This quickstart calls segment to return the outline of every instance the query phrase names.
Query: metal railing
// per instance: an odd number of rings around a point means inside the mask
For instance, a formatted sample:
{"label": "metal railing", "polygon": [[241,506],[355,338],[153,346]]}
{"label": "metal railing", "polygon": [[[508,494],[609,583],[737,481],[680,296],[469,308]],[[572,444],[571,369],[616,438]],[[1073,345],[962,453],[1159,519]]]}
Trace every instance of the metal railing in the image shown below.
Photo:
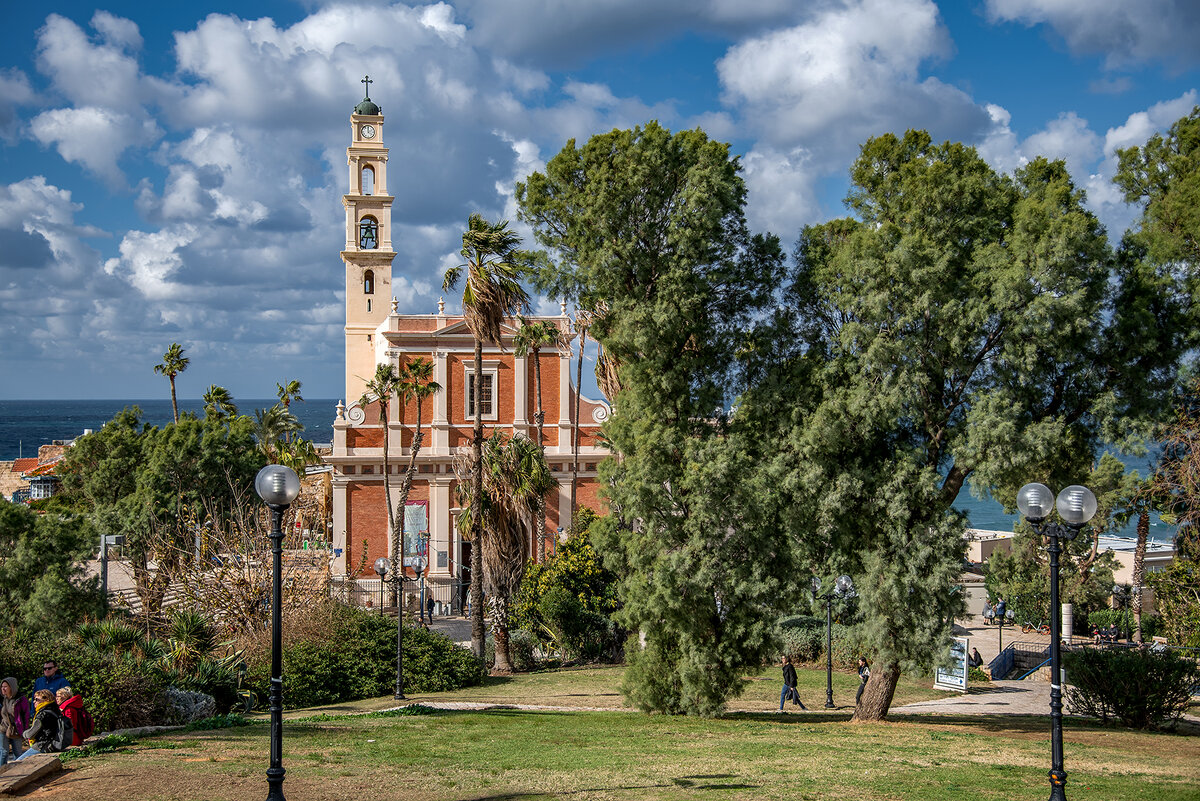
{"label": "metal railing", "polygon": [[[425,602],[424,609],[429,610],[428,599],[432,600],[432,614],[439,617],[465,615],[467,610],[466,584],[460,580],[442,581],[426,579],[423,590],[420,583],[408,578],[403,585],[403,602],[406,613],[415,615]],[[385,611],[395,613],[392,584],[377,578],[356,578],[335,576],[330,578],[330,595],[348,604],[361,608],[379,609],[381,602]]]}

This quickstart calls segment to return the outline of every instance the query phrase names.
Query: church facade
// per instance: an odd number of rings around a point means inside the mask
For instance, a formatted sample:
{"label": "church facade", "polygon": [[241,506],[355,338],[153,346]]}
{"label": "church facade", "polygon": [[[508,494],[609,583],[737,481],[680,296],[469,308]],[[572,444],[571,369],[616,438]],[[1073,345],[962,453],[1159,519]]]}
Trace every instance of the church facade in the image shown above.
{"label": "church facade", "polygon": [[[383,141],[384,116],[369,96],[356,106],[350,118],[349,191],[342,197],[346,215],[345,242],[341,255],[345,271],[345,403],[339,404],[330,463],[333,467],[333,576],[344,580],[377,578],[371,566],[380,557],[392,557],[385,496],[384,438],[388,445],[388,477],[395,513],[406,515],[405,559],[408,578],[416,578],[412,564],[424,563],[423,576],[441,610],[460,610],[469,576],[470,546],[457,532],[455,457],[472,446],[473,424],[474,338],[460,315],[446,314],[444,301],[430,314],[399,314],[390,292],[395,255],[387,169],[389,152]],[[608,453],[599,442],[600,426],[611,410],[604,401],[579,398],[579,420],[575,420],[576,388],[571,381],[571,354],[547,347],[539,355],[546,458],[559,486],[547,499],[543,532],[529,532],[530,554],[535,554],[538,533],[550,542],[571,523],[572,504],[600,509],[596,483],[596,466]],[[524,435],[536,440],[537,396],[533,355],[517,356],[513,346],[518,321],[509,319],[504,326],[502,342],[484,344],[481,382],[484,434]],[[375,398],[361,404],[367,381],[380,363],[399,367],[419,357],[432,362],[440,392],[424,402],[421,412],[423,440],[417,459],[417,470],[405,509],[399,510],[399,489],[409,463],[417,421],[416,402],[401,406],[393,397],[387,420],[381,420]],[[564,303],[559,316],[539,317],[566,332],[570,323]],[[576,436],[579,450],[579,473],[573,471]]]}

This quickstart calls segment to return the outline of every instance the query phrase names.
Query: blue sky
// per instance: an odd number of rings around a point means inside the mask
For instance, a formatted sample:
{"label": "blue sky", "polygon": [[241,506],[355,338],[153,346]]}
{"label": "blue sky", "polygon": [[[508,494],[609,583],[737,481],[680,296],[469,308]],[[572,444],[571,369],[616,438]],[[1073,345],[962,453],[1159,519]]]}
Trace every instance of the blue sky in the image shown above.
{"label": "blue sky", "polygon": [[741,154],[752,228],[778,233],[790,249],[801,226],[844,214],[845,175],[859,145],[872,134],[916,128],[973,145],[999,170],[1010,171],[1039,154],[1064,159],[1115,241],[1135,217],[1111,184],[1116,148],[1142,143],[1200,103],[1200,3],[1168,0],[820,0],[464,0],[426,5],[378,2],[100,3],[6,4],[0,70],[0,398],[136,398],[167,391],[152,368],[171,341],[182,343],[193,361],[178,383],[181,396],[196,397],[213,382],[246,399],[271,395],[276,381],[301,379],[308,397],[342,396],[343,313],[341,247],[349,112],[362,95],[363,73],[386,116],[397,249],[395,291],[402,312],[434,312],[444,269],[454,263],[468,214],[515,217],[512,184],[545,164],[567,140],[655,119],[672,129],[700,126]]}

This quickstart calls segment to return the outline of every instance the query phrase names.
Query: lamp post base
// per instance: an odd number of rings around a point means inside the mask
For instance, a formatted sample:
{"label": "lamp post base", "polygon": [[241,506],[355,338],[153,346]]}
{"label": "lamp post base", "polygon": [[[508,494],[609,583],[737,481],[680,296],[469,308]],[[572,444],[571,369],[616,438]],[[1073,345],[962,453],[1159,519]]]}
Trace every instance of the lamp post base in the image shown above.
{"label": "lamp post base", "polygon": [[831,700],[827,700],[824,705],[824,708],[828,709],[832,709],[836,708],[836,704]]}
{"label": "lamp post base", "polygon": [[1051,790],[1049,801],[1066,801],[1065,788],[1067,777],[1065,770],[1058,770],[1052,769],[1048,774],[1050,778]]}
{"label": "lamp post base", "polygon": [[285,773],[285,769],[281,767],[276,768],[272,767],[267,770],[267,779],[269,787],[269,791],[266,801],[286,801],[283,792],[282,787]]}

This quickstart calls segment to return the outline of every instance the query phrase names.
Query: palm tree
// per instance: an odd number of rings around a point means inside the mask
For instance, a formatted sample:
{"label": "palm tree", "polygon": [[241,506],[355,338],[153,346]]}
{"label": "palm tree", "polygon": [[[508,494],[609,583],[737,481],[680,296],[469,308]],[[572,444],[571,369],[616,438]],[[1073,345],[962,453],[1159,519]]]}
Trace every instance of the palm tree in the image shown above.
{"label": "palm tree", "polygon": [[374,375],[366,384],[364,393],[358,402],[361,407],[366,408],[372,401],[372,395],[378,408],[383,431],[383,470],[387,516],[393,547],[391,576],[398,615],[400,614],[400,591],[402,574],[399,569],[401,556],[397,545],[400,529],[396,521],[390,493],[390,465],[389,461],[388,430],[390,402],[399,389],[400,379],[394,367],[390,364],[378,364]]}
{"label": "palm tree", "polygon": [[[399,492],[399,506],[402,511],[399,524],[399,542],[393,542],[393,554],[399,553],[405,534],[405,521],[403,511],[406,507],[413,480],[417,469],[416,460],[423,441],[422,422],[423,402],[441,390],[440,384],[431,380],[434,366],[428,359],[418,358],[401,367],[398,377],[398,396],[403,407],[410,401],[415,401],[417,408],[416,427],[411,445],[409,463]],[[397,565],[393,563],[392,570],[396,569]]]}
{"label": "palm tree", "polygon": [[298,437],[288,443],[282,443],[278,453],[279,463],[290,468],[300,476],[304,476],[306,466],[322,463],[322,457],[310,440]]}
{"label": "palm tree", "polygon": [[224,388],[214,384],[209,387],[202,397],[206,416],[222,419],[237,415],[238,411],[231,394]]}
{"label": "palm tree", "polygon": [[169,379],[170,383],[174,422],[178,423],[178,413],[175,382],[176,376],[187,368],[190,359],[184,355],[182,347],[177,343],[172,343],[164,354],[162,362],[154,367],[154,373],[162,375],[166,375]]}
{"label": "palm tree", "polygon": [[[535,380],[536,410],[535,419],[537,434],[536,441],[543,459],[545,458],[545,450],[543,434],[544,418],[540,364],[540,349],[554,345],[562,346],[563,332],[555,325],[546,320],[531,324],[523,317],[519,317],[520,325],[514,340],[514,347],[517,354],[523,357],[531,353],[533,357]],[[545,529],[545,496],[540,499],[539,519],[540,523],[535,532],[537,553],[537,561],[541,564],[545,559],[546,536]]]}
{"label": "palm tree", "polygon": [[[475,338],[474,363],[474,430],[472,452],[476,465],[472,481],[472,519],[476,528],[472,536],[476,545],[481,541],[483,520],[479,504],[483,498],[482,477],[482,348],[485,341],[501,345],[501,326],[504,319],[513,314],[530,299],[519,283],[527,256],[517,249],[521,237],[508,230],[507,220],[492,224],[476,213],[470,216],[460,252],[467,261],[446,271],[442,288],[447,292],[455,287],[465,268],[466,276],[463,294],[463,311],[465,323]],[[471,559],[472,647],[478,659],[484,655],[484,637],[482,599],[482,555],[479,547],[472,547]]]}
{"label": "palm tree", "polygon": [[292,432],[302,430],[302,426],[294,415],[281,405],[277,404],[267,409],[259,409],[255,411],[255,435],[260,449],[269,462],[277,462],[282,451],[285,437]]}
{"label": "palm tree", "polygon": [[509,626],[511,603],[519,588],[525,569],[529,533],[544,525],[544,520],[539,520],[542,499],[556,484],[539,448],[528,437],[519,434],[506,441],[502,434],[496,433],[487,440],[478,462],[472,457],[456,462],[456,472],[463,478],[467,472],[483,474],[483,493],[478,498],[463,480],[456,487],[457,503],[470,511],[459,518],[460,530],[465,534],[470,531],[483,535],[474,542],[483,562],[483,581],[488,597],[496,657],[494,669],[496,673],[512,673],[512,665],[509,649]]}
{"label": "palm tree", "polygon": [[[298,380],[292,380],[282,384],[277,383],[277,396],[285,409],[290,410],[290,403],[293,401],[305,401],[301,395],[301,382]],[[285,437],[285,441],[290,443],[291,439],[290,431]]]}

